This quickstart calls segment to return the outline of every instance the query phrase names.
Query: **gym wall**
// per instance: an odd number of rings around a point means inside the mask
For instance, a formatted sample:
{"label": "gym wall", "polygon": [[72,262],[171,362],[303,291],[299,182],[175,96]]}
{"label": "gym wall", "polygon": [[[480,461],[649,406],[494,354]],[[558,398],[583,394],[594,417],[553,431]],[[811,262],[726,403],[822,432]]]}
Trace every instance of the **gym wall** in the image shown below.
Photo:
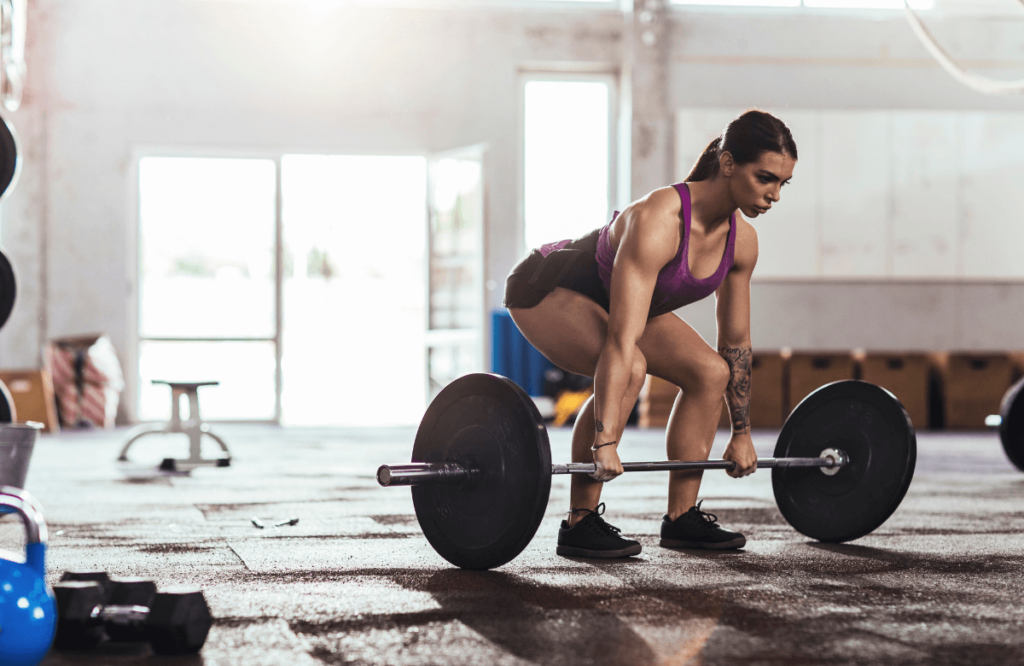
{"label": "gym wall", "polygon": [[[492,283],[488,306],[499,307],[504,276],[521,255],[519,73],[523,69],[618,70],[628,41],[636,62],[651,66],[632,79],[629,187],[635,197],[675,177],[674,116],[679,108],[911,109],[949,111],[1024,110],[1024,99],[983,97],[962,88],[931,62],[899,13],[865,16],[731,11],[722,13],[667,10],[656,16],[657,40],[649,47],[626,27],[621,12],[578,9],[516,11],[511,5],[405,8],[347,4],[171,0],[82,2],[74,0],[43,0],[33,4],[29,25],[28,86],[22,110],[9,115],[22,136],[26,158],[21,183],[2,209],[2,241],[22,274],[20,302],[0,341],[0,358],[9,366],[35,366],[43,339],[86,331],[108,331],[132,380],[122,404],[134,405],[135,156],[143,148],[212,155],[274,150],[370,154],[420,154],[478,143],[487,143],[487,277]],[[882,328],[894,312],[873,320],[841,300],[874,288],[854,283],[847,292],[826,286],[779,282],[755,287],[767,316],[754,322],[759,344],[874,346],[857,337],[852,321]],[[915,321],[917,309],[903,312],[912,348],[974,344],[968,338],[944,339],[944,310],[963,297],[961,331],[971,329],[971,311],[995,314],[1006,299],[1019,301],[1018,285],[979,288],[954,284],[929,292],[936,303]],[[933,26],[937,36],[955,43],[968,62],[981,62],[992,75],[1014,77],[1016,33],[999,21],[970,26],[944,19]],[[975,344],[993,348],[1019,347],[1019,328],[1009,316]],[[837,315],[814,319],[811,307],[785,315],[789,302],[833,297]],[[886,304],[916,302],[919,285],[885,284]]]}

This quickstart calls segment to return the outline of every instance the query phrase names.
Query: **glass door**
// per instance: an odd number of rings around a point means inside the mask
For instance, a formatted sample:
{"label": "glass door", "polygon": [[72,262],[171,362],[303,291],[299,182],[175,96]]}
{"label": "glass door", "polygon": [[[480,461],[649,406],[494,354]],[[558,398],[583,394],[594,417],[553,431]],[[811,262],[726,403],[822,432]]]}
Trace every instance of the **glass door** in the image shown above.
{"label": "glass door", "polygon": [[203,392],[204,416],[217,420],[279,421],[289,425],[369,426],[418,424],[428,400],[453,378],[483,369],[484,291],[483,148],[478,146],[431,156],[285,155],[262,159],[187,157],[147,157],[140,159],[139,330],[140,418],[166,419],[170,410],[165,387],[150,385],[150,379],[220,380],[221,386]]}
{"label": "glass door", "polygon": [[282,422],[287,425],[354,426],[411,425],[419,422],[425,408],[424,348],[426,225],[426,159],[419,156],[287,155],[282,158],[283,321],[282,342]]}
{"label": "glass door", "polygon": [[483,371],[483,339],[485,308],[484,277],[484,221],[483,146],[474,146],[431,156],[428,160],[428,240],[426,361],[427,391],[429,401],[449,382],[466,373]]}
{"label": "glass door", "polygon": [[276,246],[277,167],[274,159],[246,159],[144,156],[139,163],[139,278],[138,413],[140,420],[167,420],[171,413],[168,387],[150,384],[153,379],[185,381],[219,381],[221,385],[202,390],[202,417],[213,420],[276,420],[276,376],[277,328],[275,250]]}

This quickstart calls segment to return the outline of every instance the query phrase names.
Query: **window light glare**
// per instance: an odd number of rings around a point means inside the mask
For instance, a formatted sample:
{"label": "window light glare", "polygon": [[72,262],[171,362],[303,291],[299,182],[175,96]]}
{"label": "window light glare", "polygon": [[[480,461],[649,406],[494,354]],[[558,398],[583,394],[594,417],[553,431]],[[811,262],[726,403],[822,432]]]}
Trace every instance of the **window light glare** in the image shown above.
{"label": "window light glare", "polygon": [[[901,9],[905,7],[904,0],[803,0],[803,6],[817,8],[856,9]],[[925,10],[934,8],[934,0],[910,0],[909,4],[911,8]]]}
{"label": "window light glare", "polygon": [[[670,0],[675,5],[753,7],[796,7],[846,9],[904,9],[904,0]],[[922,10],[934,9],[935,0],[909,0],[910,8]]]}
{"label": "window light glare", "polygon": [[526,82],[524,123],[525,183],[525,238],[527,249],[546,243],[577,237],[607,222],[609,178],[609,87],[607,83],[595,81],[551,81],[535,80]]}
{"label": "window light glare", "polygon": [[672,4],[683,5],[726,6],[767,7],[799,7],[802,0],[672,0]]}

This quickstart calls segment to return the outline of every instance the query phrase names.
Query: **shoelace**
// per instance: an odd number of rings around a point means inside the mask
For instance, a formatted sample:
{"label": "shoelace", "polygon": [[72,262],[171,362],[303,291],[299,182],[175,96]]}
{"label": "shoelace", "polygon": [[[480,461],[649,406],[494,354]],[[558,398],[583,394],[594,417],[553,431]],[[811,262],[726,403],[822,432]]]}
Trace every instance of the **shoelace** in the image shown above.
{"label": "shoelace", "polygon": [[615,536],[621,533],[621,529],[609,524],[601,517],[605,511],[605,503],[602,502],[593,510],[586,508],[572,509],[568,512],[573,515],[583,512],[595,515],[595,520],[591,521],[592,529],[596,529],[609,535]]}
{"label": "shoelace", "polygon": [[693,512],[706,524],[712,527],[720,527],[715,524],[717,522],[717,515],[701,510],[701,507],[703,500],[701,500],[690,510]]}

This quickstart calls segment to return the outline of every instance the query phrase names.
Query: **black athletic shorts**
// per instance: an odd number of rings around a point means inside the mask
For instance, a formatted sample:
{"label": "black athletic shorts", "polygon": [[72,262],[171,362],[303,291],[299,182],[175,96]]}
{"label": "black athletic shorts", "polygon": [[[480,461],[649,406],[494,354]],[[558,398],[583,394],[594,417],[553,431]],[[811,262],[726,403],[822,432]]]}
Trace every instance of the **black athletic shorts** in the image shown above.
{"label": "black athletic shorts", "polygon": [[581,293],[597,303],[607,312],[610,307],[608,295],[598,272],[596,257],[597,242],[601,229],[599,228],[586,235],[573,241],[562,249],[553,251],[545,257],[538,250],[534,250],[514,267],[507,278],[504,295],[504,307],[509,308],[533,308],[558,286]]}

